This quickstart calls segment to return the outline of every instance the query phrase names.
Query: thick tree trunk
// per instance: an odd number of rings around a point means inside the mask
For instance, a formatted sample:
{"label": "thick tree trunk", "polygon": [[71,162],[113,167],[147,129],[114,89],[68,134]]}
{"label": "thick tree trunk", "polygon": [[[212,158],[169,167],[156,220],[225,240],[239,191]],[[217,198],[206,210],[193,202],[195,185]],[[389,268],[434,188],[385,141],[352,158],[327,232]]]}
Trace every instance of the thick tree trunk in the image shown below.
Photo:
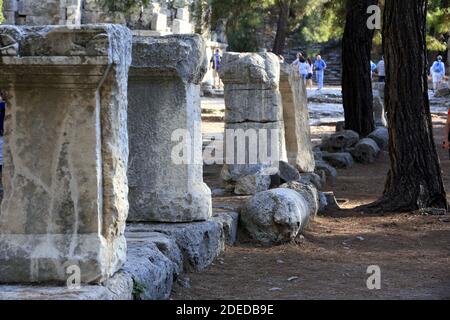
{"label": "thick tree trunk", "polygon": [[388,117],[390,143],[389,148],[391,164],[383,196],[378,202],[368,206],[369,211],[384,212],[405,212],[417,210],[423,208],[447,208],[446,194],[443,185],[439,160],[437,154],[432,131],[432,122],[429,104],[427,77],[426,24],[427,0],[386,0],[384,15],[383,38],[383,45],[386,63],[386,85],[385,98]]}
{"label": "thick tree trunk", "polygon": [[280,55],[283,53],[288,30],[288,21],[290,5],[291,0],[278,0],[279,14],[276,35],[272,52],[278,55]]}
{"label": "thick tree trunk", "polygon": [[366,136],[372,132],[375,127],[373,109],[373,104],[372,85],[370,73],[370,59],[374,30],[370,30],[367,26],[367,21],[369,17],[367,13],[367,8],[371,5],[376,5],[379,0],[349,0],[347,10],[346,22],[343,39],[342,48],[342,63],[343,67],[342,82],[343,99],[345,115],[345,121],[346,129],[356,131],[362,136]]}

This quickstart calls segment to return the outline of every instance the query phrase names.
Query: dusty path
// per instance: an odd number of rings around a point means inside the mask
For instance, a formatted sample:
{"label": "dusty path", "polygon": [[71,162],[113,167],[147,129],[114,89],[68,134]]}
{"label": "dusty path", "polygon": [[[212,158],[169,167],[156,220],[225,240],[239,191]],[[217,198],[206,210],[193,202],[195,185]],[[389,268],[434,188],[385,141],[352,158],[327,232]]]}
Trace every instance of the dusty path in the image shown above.
{"label": "dusty path", "polygon": [[[372,217],[351,209],[359,205],[371,202],[381,194],[389,162],[388,154],[383,153],[375,165],[356,165],[352,170],[339,170],[339,177],[333,186],[329,185],[326,189],[334,191],[345,210],[332,212],[317,218],[302,237],[292,244],[271,248],[258,247],[242,239],[237,246],[226,250],[224,256],[208,269],[200,274],[189,274],[191,288],[175,287],[172,299],[377,299],[450,299],[450,217],[425,217],[403,214]],[[374,291],[366,289],[367,269],[371,264],[381,267],[382,289]],[[450,162],[448,153],[439,148],[446,187],[450,192]],[[225,198],[214,198],[215,206],[227,205],[238,206],[246,198]],[[211,168],[205,173],[207,182],[216,186],[220,184],[218,173],[219,168]],[[443,117],[434,117],[436,143],[441,146]],[[333,128],[317,127],[312,131],[315,137]]]}

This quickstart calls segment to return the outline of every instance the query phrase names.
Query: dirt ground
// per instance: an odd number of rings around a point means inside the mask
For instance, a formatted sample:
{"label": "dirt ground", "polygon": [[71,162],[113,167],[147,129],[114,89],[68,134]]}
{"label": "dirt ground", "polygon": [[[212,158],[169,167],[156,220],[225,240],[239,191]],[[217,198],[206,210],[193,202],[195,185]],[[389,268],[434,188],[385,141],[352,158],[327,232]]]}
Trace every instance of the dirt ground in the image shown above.
{"label": "dirt ground", "polygon": [[[188,275],[190,288],[175,286],[172,299],[202,300],[207,299],[261,299],[265,300],[290,299],[450,299],[450,216],[426,217],[409,214],[398,214],[382,216],[369,216],[355,210],[357,206],[375,201],[382,192],[389,165],[389,155],[383,152],[375,165],[357,165],[347,170],[340,170],[336,184],[326,186],[327,191],[334,191],[343,210],[329,212],[316,218],[304,234],[293,243],[271,248],[260,247],[246,240],[242,235],[236,247],[228,247],[223,256],[204,272]],[[368,277],[367,268],[375,264],[381,268],[381,290],[368,290],[366,283]],[[439,149],[446,190],[450,191],[450,162],[448,152]],[[236,207],[244,201],[246,197],[232,198],[213,198],[215,209],[225,205]],[[433,116],[436,142],[439,148],[443,140],[442,127],[444,118]],[[220,168],[215,167],[205,170],[205,181],[216,186],[220,184],[218,172]],[[335,129],[331,127],[313,127],[313,139]],[[208,128],[213,128],[210,122]]]}

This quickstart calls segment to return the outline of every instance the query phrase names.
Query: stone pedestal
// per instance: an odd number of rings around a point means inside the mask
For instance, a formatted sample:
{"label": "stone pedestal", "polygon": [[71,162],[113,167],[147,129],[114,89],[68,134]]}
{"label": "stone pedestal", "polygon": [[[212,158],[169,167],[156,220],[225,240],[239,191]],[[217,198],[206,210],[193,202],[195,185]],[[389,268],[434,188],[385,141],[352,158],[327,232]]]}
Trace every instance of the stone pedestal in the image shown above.
{"label": "stone pedestal", "polygon": [[314,172],[315,166],[315,162],[312,148],[310,127],[309,122],[309,113],[307,103],[307,95],[306,86],[297,69],[287,64],[281,64],[280,90],[282,97],[283,111],[283,115],[285,127],[285,132],[287,155],[289,163],[296,167],[300,172],[305,173]]}
{"label": "stone pedestal", "polygon": [[[262,168],[269,168],[278,169],[279,160],[287,161],[284,134],[284,127],[281,97],[279,90],[280,68],[278,57],[270,53],[225,53],[220,74],[225,86],[225,103],[226,107],[225,114],[225,153],[226,163],[222,175],[224,179],[230,182],[235,182],[241,177],[252,174]],[[239,160],[238,150],[245,150],[244,162]]]}
{"label": "stone pedestal", "polygon": [[[189,222],[209,219],[211,215],[211,192],[203,182],[200,89],[199,84],[206,70],[205,43],[199,35],[186,36],[144,37],[135,36],[133,43],[133,60],[129,80],[129,106],[128,119],[130,143],[129,176],[130,192],[129,196],[130,208],[129,221],[178,222]],[[186,162],[178,162],[180,146],[186,151]]]}
{"label": "stone pedestal", "polygon": [[164,14],[158,13],[154,13],[152,17],[151,25],[151,29],[155,31],[163,31],[161,32],[167,31],[167,16]]}
{"label": "stone pedestal", "polygon": [[0,282],[15,283],[39,283],[46,282],[65,283],[70,276],[79,274],[82,283],[101,282],[121,268],[126,258],[126,245],[124,231],[128,208],[127,166],[128,142],[126,122],[127,112],[127,83],[128,69],[131,62],[131,34],[127,28],[113,25],[91,25],[72,28],[62,26],[24,27],[0,26],[0,87],[8,92],[9,99],[5,127],[5,142],[3,176],[4,194],[0,216]]}

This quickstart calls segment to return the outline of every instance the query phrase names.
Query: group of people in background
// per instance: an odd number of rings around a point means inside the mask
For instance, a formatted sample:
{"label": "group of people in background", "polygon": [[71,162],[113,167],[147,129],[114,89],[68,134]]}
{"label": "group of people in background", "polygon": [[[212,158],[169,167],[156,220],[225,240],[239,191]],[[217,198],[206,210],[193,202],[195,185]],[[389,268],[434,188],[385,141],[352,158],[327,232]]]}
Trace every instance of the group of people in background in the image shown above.
{"label": "group of people in background", "polygon": [[312,89],[313,85],[314,72],[316,76],[317,86],[318,86],[317,90],[322,90],[324,86],[324,74],[327,67],[326,63],[318,53],[315,60],[314,63],[310,57],[304,57],[302,53],[297,53],[297,59],[291,64],[298,68],[300,75],[304,80],[308,88]]}
{"label": "group of people in background", "polygon": [[376,64],[372,61],[370,61],[371,77],[372,80],[374,80],[374,73],[376,73],[378,77],[378,82],[385,82],[385,76],[386,78],[385,71],[385,64],[384,57],[382,57],[382,59]]}

